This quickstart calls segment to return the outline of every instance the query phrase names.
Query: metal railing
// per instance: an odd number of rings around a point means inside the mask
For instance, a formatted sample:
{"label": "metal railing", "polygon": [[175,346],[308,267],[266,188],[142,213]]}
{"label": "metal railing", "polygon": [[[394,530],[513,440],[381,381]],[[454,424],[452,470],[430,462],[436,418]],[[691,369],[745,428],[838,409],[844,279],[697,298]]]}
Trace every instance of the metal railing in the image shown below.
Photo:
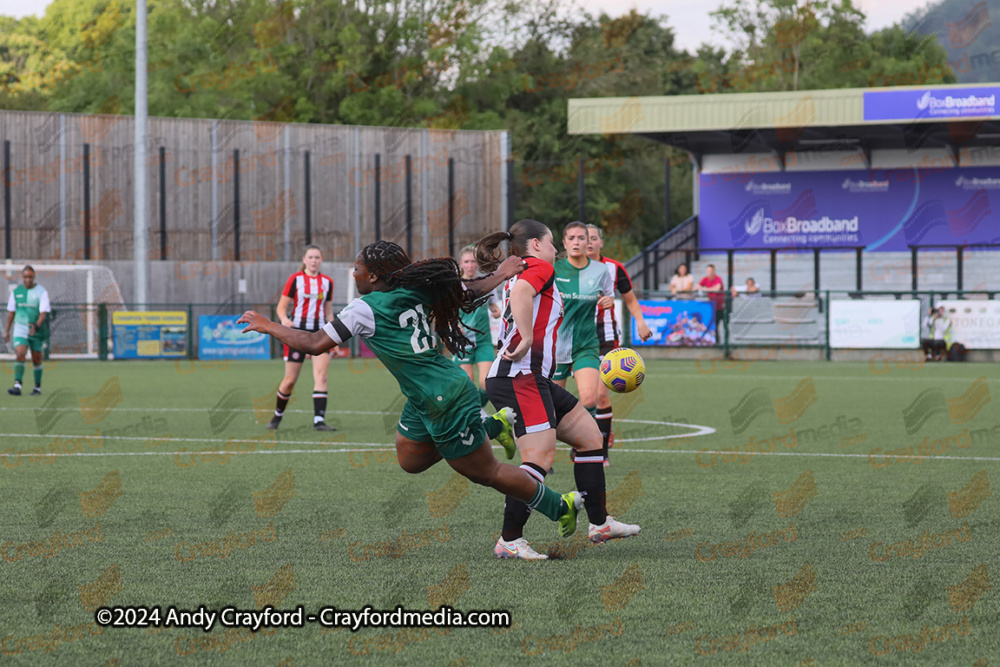
{"label": "metal railing", "polygon": [[[730,358],[732,350],[757,348],[806,349],[824,350],[826,360],[831,360],[832,347],[830,341],[830,313],[829,304],[831,300],[890,297],[896,300],[911,299],[921,300],[921,313],[926,306],[933,308],[938,301],[950,299],[976,299],[996,300],[1000,295],[1000,291],[929,290],[925,291],[889,290],[867,291],[829,290],[821,292],[817,290],[793,291],[760,290],[761,297],[775,299],[787,298],[788,301],[775,303],[779,307],[806,309],[814,302],[818,316],[815,342],[795,337],[793,324],[788,326],[789,338],[782,342],[753,343],[734,340],[732,333],[734,329],[731,317],[734,311],[734,304],[747,298],[743,296],[733,297],[728,288],[725,293],[725,305],[721,312],[716,311],[716,344],[705,347],[722,351],[725,357]],[[626,309],[623,313],[622,333],[624,346],[630,345],[632,327],[630,315]],[[668,292],[654,290],[643,295],[643,300],[679,300]],[[709,301],[709,296],[699,295],[692,300]],[[923,323],[921,322],[921,337],[923,334]]]}
{"label": "metal railing", "polygon": [[675,271],[680,261],[671,260],[671,256],[680,252],[685,253],[685,261],[689,267],[693,256],[694,260],[699,259],[698,236],[698,216],[694,215],[681,223],[642,250],[640,254],[624,263],[629,274],[635,280],[641,278],[644,292],[657,289],[660,282],[660,275],[669,276]]}
{"label": "metal railing", "polygon": [[[769,263],[770,290],[777,290],[777,253],[800,252],[809,252],[813,254],[814,291],[820,289],[820,253],[827,251],[837,252],[850,251],[855,252],[856,282],[856,289],[860,291],[863,287],[862,273],[863,269],[863,247],[857,246],[838,246],[808,247],[794,246],[782,248],[737,248],[703,247],[695,249],[682,248],[659,251],[665,256],[683,253],[690,272],[690,264],[692,253],[697,261],[699,253],[725,253],[727,257],[727,287],[733,287],[734,271],[734,258],[736,253],[769,253],[770,258]],[[675,264],[675,271],[680,262],[678,260]]]}
{"label": "metal railing", "polygon": [[923,249],[941,248],[954,250],[956,254],[956,284],[959,291],[963,290],[964,284],[964,258],[965,250],[981,248],[983,249],[1000,248],[1000,243],[976,243],[972,244],[923,244],[909,245],[911,253],[911,284],[914,291],[918,289],[918,279],[919,273],[918,252]]}
{"label": "metal railing", "polygon": [[[100,303],[96,304],[64,303],[53,303],[50,320],[49,343],[45,350],[45,358],[56,356],[89,357],[105,360],[112,356],[113,313],[124,311],[181,311],[187,313],[186,351],[182,358],[193,359],[198,358],[198,315],[236,315],[250,309],[268,314],[272,321],[278,321],[276,304],[237,304],[227,303],[148,304],[141,310],[135,304]],[[270,359],[279,358],[281,354],[282,344],[272,337],[269,342]],[[83,323],[90,319],[81,316],[94,312],[93,322],[96,329],[89,331]],[[89,333],[96,339],[96,348],[92,352],[86,341]],[[343,304],[332,304],[335,313],[347,305]]]}

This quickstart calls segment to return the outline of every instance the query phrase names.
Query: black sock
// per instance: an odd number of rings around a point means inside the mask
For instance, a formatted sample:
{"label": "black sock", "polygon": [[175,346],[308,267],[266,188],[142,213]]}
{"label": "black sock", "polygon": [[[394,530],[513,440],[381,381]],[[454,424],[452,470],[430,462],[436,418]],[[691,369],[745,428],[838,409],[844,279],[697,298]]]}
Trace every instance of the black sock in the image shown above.
{"label": "black sock", "polygon": [[[508,495],[505,501],[504,515],[502,533],[502,539],[509,542],[523,537],[523,528],[529,517],[531,510],[523,501]],[[542,484],[547,473],[539,466],[532,463],[525,463],[519,466]]]}
{"label": "black sock", "polygon": [[607,520],[605,474],[603,464],[603,458],[599,450],[578,453],[574,463],[574,473],[577,489],[584,495],[584,503],[590,523],[596,525],[601,525]]}
{"label": "black sock", "polygon": [[314,423],[324,422],[325,418],[325,414],[327,403],[327,392],[314,391],[313,395],[314,409]]}
{"label": "black sock", "polygon": [[276,407],[274,415],[277,419],[281,419],[289,401],[291,395],[284,395],[278,390],[277,392]]}
{"label": "black sock", "polygon": [[612,428],[612,409],[610,406],[606,408],[598,408],[596,416],[596,420],[603,437],[603,458],[607,461],[609,450],[609,440]]}

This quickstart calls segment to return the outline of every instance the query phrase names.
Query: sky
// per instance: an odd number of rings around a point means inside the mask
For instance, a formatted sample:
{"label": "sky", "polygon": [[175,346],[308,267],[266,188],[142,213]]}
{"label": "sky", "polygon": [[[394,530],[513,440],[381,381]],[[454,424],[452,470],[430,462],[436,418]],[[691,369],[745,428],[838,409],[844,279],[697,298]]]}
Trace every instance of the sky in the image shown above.
{"label": "sky", "polygon": [[[619,16],[633,6],[641,11],[667,15],[669,25],[675,28],[679,47],[694,52],[701,43],[709,42],[722,47],[723,41],[711,30],[712,22],[708,13],[721,5],[723,0],[623,0],[577,0],[582,7],[595,15],[603,11],[610,16]],[[877,30],[901,20],[904,15],[928,4],[928,0],[855,0],[855,4],[864,11],[868,18],[867,29]],[[19,18],[32,14],[41,16],[51,0],[0,0],[0,14]]]}

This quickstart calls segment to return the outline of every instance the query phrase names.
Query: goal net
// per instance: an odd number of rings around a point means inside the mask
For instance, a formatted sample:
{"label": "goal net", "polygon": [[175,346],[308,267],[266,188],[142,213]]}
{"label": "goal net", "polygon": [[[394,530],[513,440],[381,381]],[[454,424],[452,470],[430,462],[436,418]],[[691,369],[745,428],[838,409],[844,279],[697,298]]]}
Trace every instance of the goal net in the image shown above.
{"label": "goal net", "polygon": [[[16,264],[9,262],[0,266],[0,293],[3,305],[3,326],[6,327],[6,308],[11,292],[22,283],[21,272],[25,264],[30,264],[36,273],[35,281],[48,291],[52,309],[49,318],[48,355],[53,358],[97,358],[99,350],[99,331],[98,308],[102,303],[107,305],[109,324],[113,311],[124,309],[123,298],[117,282],[111,270],[106,266],[71,264],[49,264],[26,262]],[[12,342],[0,341],[0,358],[13,358],[14,352]]]}

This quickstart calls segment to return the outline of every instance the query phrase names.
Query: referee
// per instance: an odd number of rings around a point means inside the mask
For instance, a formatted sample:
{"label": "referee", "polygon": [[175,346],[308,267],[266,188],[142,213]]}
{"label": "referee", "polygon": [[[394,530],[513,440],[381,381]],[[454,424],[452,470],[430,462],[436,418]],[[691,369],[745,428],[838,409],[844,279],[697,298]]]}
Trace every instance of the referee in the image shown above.
{"label": "referee", "polygon": [[42,356],[45,339],[40,330],[51,308],[48,294],[45,288],[35,283],[35,270],[28,264],[22,271],[23,285],[17,287],[11,292],[7,307],[8,313],[4,337],[5,342],[10,343],[12,324],[14,332],[13,343],[16,355],[14,388],[8,389],[8,393],[15,396],[20,396],[27,352],[30,346],[33,364],[34,386],[31,396],[41,396]]}

